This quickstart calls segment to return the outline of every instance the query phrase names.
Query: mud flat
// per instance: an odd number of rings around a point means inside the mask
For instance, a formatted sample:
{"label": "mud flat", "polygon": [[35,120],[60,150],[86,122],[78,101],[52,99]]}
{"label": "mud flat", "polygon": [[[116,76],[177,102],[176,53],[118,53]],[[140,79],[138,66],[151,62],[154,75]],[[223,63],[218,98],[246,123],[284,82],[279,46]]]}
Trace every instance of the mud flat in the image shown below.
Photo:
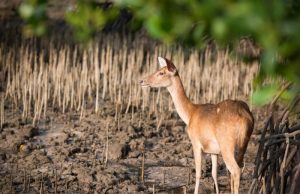
{"label": "mud flat", "polygon": [[[49,110],[46,118],[41,119],[37,126],[33,127],[30,120],[21,119],[21,114],[10,112],[6,115],[6,123],[0,134],[0,190],[4,193],[87,193],[153,193],[153,189],[158,193],[182,193],[187,192],[192,193],[194,185],[195,173],[193,156],[191,144],[185,131],[185,127],[176,114],[172,114],[162,122],[157,130],[157,117],[133,110],[133,117],[128,114],[120,114],[117,123],[114,111],[114,105],[106,102],[98,115],[91,110],[87,110],[84,117],[80,121],[80,113],[72,112],[64,114]],[[250,143],[246,154],[240,189],[242,193],[246,192],[251,182],[251,176],[257,141],[254,135]],[[201,193],[214,193],[214,188],[211,173],[211,163],[209,155],[205,155],[205,165],[202,169]],[[218,179],[221,193],[230,193],[230,182],[229,173],[219,155]]]}

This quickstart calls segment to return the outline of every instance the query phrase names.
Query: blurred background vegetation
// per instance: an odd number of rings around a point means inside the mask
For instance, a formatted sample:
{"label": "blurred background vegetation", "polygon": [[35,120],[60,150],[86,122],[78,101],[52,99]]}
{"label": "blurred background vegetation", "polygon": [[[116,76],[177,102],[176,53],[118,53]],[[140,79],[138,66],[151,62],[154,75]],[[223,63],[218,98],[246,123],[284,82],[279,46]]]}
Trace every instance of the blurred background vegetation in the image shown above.
{"label": "blurred background vegetation", "polygon": [[[270,102],[273,96],[277,94],[281,86],[275,83],[264,84],[265,78],[280,78],[293,83],[287,91],[283,93],[282,98],[288,101],[300,91],[300,57],[299,53],[300,47],[300,4],[299,0],[281,0],[277,1],[271,0],[264,1],[258,0],[247,1],[197,0],[167,0],[163,1],[151,0],[116,0],[112,1],[90,0],[78,0],[64,10],[64,20],[72,27],[74,36],[76,40],[85,44],[92,40],[96,33],[104,29],[106,25],[112,21],[117,20],[124,11],[130,19],[126,26],[126,30],[132,31],[145,30],[150,36],[167,44],[172,44],[179,43],[191,47],[200,48],[208,42],[213,41],[219,45],[229,47],[243,38],[247,38],[254,42],[260,50],[260,55],[254,58],[250,58],[243,56],[245,60],[259,60],[261,65],[259,75],[255,81],[256,88],[253,97],[254,102],[260,105]],[[47,16],[49,12],[48,8],[52,1],[42,0],[23,0],[18,9],[20,15],[25,22],[24,33],[27,35],[42,36],[47,34]]]}

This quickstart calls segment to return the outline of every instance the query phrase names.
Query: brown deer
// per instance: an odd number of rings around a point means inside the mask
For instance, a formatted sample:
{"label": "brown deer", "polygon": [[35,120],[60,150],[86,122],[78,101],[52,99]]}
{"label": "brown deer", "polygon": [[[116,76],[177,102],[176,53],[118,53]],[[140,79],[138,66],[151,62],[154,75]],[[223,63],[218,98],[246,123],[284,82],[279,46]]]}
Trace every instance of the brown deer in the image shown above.
{"label": "brown deer", "polygon": [[[193,104],[186,95],[180,77],[176,68],[172,62],[166,58],[158,57],[159,63],[161,68],[156,72],[152,74],[140,81],[142,86],[157,87],[166,87],[170,94],[175,105],[176,110],[181,118],[187,126],[186,130],[191,141],[193,148],[196,170],[196,180],[194,194],[198,193],[201,174],[201,162],[202,152],[211,154],[212,164],[212,175],[215,185],[216,193],[219,193],[219,190],[217,180],[217,156],[221,153],[226,166],[231,174],[231,192],[235,194],[239,194],[239,188],[241,171],[239,167],[243,164],[243,159],[248,143],[253,130],[254,120],[248,106],[245,102],[236,100],[226,100],[216,104]],[[235,151],[237,151],[236,159],[235,156]]]}

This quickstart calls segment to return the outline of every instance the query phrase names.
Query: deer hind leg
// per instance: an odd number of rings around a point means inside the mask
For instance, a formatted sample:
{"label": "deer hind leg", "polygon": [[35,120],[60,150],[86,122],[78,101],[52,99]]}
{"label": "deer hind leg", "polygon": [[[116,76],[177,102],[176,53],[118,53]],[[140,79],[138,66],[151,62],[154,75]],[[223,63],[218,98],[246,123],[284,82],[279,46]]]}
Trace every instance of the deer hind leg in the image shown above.
{"label": "deer hind leg", "polygon": [[253,131],[253,127],[254,123],[247,120],[248,121],[245,121],[243,125],[240,126],[240,130],[239,130],[241,135],[238,137],[237,144],[237,162],[241,169],[244,165],[243,164],[244,155],[246,151],[251,135]]}
{"label": "deer hind leg", "polygon": [[234,154],[234,145],[232,145],[229,143],[224,143],[221,147],[221,154],[222,152],[223,159],[227,168],[231,174],[231,193],[236,194],[240,193],[239,192],[240,176],[240,169],[235,159]]}
{"label": "deer hind leg", "polygon": [[245,138],[241,144],[241,145],[236,146],[238,147],[237,158],[237,162],[241,169],[244,165],[243,164],[244,155],[246,151],[248,145],[249,139],[250,138]]}
{"label": "deer hind leg", "polygon": [[214,182],[216,190],[216,193],[219,194],[219,191],[217,179],[217,167],[218,167],[217,163],[218,155],[214,154],[211,154],[212,166],[212,175]]}
{"label": "deer hind leg", "polygon": [[200,182],[201,174],[201,169],[202,155],[202,151],[200,145],[199,147],[197,143],[192,143],[193,145],[193,150],[195,162],[196,176],[196,180],[194,194],[198,194]]}

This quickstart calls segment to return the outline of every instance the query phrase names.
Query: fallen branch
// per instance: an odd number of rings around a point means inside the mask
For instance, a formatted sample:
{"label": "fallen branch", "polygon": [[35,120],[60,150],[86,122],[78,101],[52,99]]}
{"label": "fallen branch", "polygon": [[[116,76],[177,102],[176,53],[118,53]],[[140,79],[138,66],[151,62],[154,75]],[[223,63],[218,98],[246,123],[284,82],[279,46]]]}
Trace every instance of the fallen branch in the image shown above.
{"label": "fallen branch", "polygon": [[289,138],[294,137],[299,134],[300,134],[300,130],[296,130],[298,131],[294,131],[290,133],[279,134],[275,135],[270,135],[264,138],[268,140],[269,139],[284,138]]}

